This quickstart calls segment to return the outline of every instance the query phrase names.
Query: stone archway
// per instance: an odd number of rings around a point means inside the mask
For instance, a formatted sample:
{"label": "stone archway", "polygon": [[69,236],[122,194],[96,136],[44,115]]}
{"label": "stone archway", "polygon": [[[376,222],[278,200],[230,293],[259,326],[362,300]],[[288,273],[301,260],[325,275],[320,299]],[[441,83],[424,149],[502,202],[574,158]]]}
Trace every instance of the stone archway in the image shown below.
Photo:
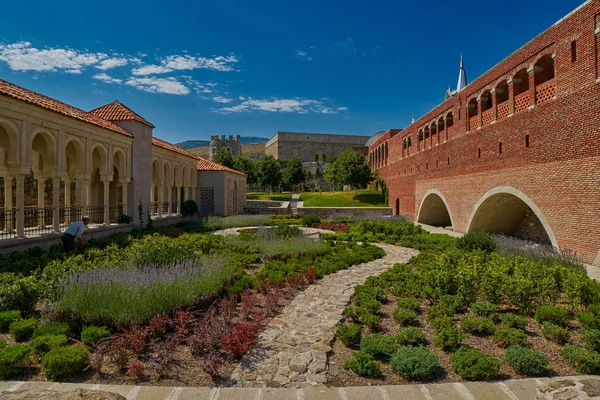
{"label": "stone archway", "polygon": [[442,193],[437,190],[433,189],[427,192],[424,196],[420,206],[418,215],[417,222],[432,226],[441,227],[453,226],[453,221],[448,204]]}
{"label": "stone archway", "polygon": [[493,233],[498,233],[547,244],[559,249],[556,238],[545,216],[532,200],[523,193],[512,187],[505,186],[492,189],[483,196],[474,207],[467,226],[467,233],[471,232],[482,231]]}

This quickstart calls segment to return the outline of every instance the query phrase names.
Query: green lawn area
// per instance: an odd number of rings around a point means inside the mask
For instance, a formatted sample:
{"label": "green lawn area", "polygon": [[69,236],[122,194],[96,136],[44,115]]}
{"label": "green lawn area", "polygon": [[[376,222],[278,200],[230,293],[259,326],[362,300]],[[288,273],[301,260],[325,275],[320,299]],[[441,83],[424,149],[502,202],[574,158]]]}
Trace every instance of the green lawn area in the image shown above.
{"label": "green lawn area", "polygon": [[283,201],[290,201],[292,194],[290,193],[271,193],[270,198],[268,197],[266,192],[247,192],[247,200],[260,200]]}
{"label": "green lawn area", "polygon": [[315,192],[303,192],[300,197],[300,201],[304,201],[304,207],[388,207],[388,205],[383,202],[383,197],[379,191],[372,189],[360,189],[357,196],[355,191],[333,192],[325,192],[321,193]]}

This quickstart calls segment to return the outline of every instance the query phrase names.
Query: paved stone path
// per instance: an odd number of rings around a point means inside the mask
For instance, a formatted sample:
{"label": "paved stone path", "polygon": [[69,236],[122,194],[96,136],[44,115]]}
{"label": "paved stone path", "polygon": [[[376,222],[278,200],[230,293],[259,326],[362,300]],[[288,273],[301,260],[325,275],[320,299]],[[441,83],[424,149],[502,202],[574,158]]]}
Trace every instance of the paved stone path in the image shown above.
{"label": "paved stone path", "polygon": [[95,391],[117,393],[129,400],[405,400],[510,400],[557,399],[580,400],[595,398],[600,395],[600,381],[597,376],[580,376],[576,377],[564,377],[510,380],[493,382],[477,382],[383,386],[345,387],[341,388],[331,387],[311,387],[298,389],[288,388],[231,388],[142,386],[128,385],[103,385],[42,382],[22,382],[0,381],[0,399],[39,400],[40,394],[46,391],[53,391],[59,393],[68,393],[80,388]]}
{"label": "paved stone path", "polygon": [[297,208],[298,210],[299,203],[300,193],[294,193],[291,198],[290,205],[292,213],[292,214],[296,214],[298,213]]}
{"label": "paved stone path", "polygon": [[383,258],[354,266],[325,277],[298,295],[283,311],[280,315],[272,319],[254,347],[242,360],[232,375],[232,385],[240,387],[289,387],[293,388],[322,385],[326,382],[326,374],[328,367],[327,353],[331,350],[330,344],[334,338],[336,327],[342,318],[343,311],[350,300],[355,286],[364,283],[369,276],[378,275],[398,263],[404,263],[419,252],[415,250],[390,245],[378,244],[387,253]]}

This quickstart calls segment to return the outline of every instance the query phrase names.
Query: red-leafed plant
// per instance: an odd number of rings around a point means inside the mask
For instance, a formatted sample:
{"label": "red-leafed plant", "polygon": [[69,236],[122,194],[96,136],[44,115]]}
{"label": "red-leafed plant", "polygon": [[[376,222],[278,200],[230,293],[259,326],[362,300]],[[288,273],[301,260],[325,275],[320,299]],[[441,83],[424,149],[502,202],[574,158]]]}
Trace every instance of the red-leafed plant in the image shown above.
{"label": "red-leafed plant", "polygon": [[240,305],[239,310],[239,315],[241,319],[248,319],[253,313],[254,309],[258,303],[258,299],[254,293],[249,290],[242,292]]}
{"label": "red-leafed plant", "polygon": [[211,351],[202,358],[201,363],[203,370],[213,377],[218,376],[220,368],[224,362],[223,357],[219,353],[215,351]]}
{"label": "red-leafed plant", "polygon": [[146,332],[150,338],[155,339],[164,339],[167,333],[171,332],[173,328],[173,321],[166,315],[157,315],[151,319],[146,328]]}
{"label": "red-leafed plant", "polygon": [[123,339],[123,344],[128,348],[136,355],[141,355],[145,349],[146,343],[146,331],[141,327],[134,327],[122,333],[121,335]]}
{"label": "red-leafed plant", "polygon": [[146,368],[144,364],[140,361],[135,361],[131,363],[130,367],[127,372],[128,376],[136,378],[138,380],[142,379],[143,376]]}
{"label": "red-leafed plant", "polygon": [[281,293],[280,289],[276,288],[271,288],[264,296],[265,311],[269,315],[274,315],[278,309],[279,303],[281,297]]}
{"label": "red-leafed plant", "polygon": [[256,323],[237,323],[231,330],[221,337],[221,345],[223,349],[235,358],[241,358],[251,347],[256,341],[258,337],[259,327]]}
{"label": "red-leafed plant", "polygon": [[235,299],[232,297],[225,297],[220,301],[218,306],[219,312],[220,317],[225,321],[231,321],[235,314],[237,304]]}

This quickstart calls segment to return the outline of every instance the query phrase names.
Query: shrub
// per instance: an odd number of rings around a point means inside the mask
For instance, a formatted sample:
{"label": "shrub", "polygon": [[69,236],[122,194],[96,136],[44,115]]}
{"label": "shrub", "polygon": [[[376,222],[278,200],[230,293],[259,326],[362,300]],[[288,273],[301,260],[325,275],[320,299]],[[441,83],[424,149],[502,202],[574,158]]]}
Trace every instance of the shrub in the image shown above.
{"label": "shrub", "polygon": [[21,375],[30,362],[30,347],[26,345],[17,345],[13,346],[10,346],[0,350],[0,379],[5,379],[16,376]]}
{"label": "shrub", "polygon": [[443,304],[438,303],[438,304],[431,306],[429,306],[426,310],[426,316],[427,320],[431,321],[437,318],[444,317],[452,317],[454,313],[450,310],[442,305]]}
{"label": "shrub", "polygon": [[2,340],[0,340],[0,350],[1,350],[7,347],[7,345],[6,341]]}
{"label": "shrub", "polygon": [[421,303],[418,299],[412,298],[400,298],[397,302],[398,307],[415,311],[418,309],[421,304]]}
{"label": "shrub", "polygon": [[244,323],[240,322],[222,336],[220,341],[222,348],[235,358],[241,358],[244,354],[248,352],[257,339],[259,334],[259,326],[255,323]]}
{"label": "shrub", "polygon": [[96,326],[84,326],[80,337],[82,342],[86,345],[94,345],[106,338],[110,337],[111,334],[109,328],[104,326],[100,327]]}
{"label": "shrub", "polygon": [[4,311],[0,312],[0,332],[4,333],[8,332],[10,325],[14,322],[20,319],[21,319],[21,312],[17,310],[13,310],[15,311]]}
{"label": "shrub", "polygon": [[391,359],[390,363],[393,371],[408,379],[421,381],[425,380],[429,380],[435,377],[441,369],[437,356],[425,347],[421,346],[418,347],[406,346],[394,353]]}
{"label": "shrub", "polygon": [[453,318],[447,317],[437,317],[431,321],[431,325],[437,330],[440,330],[444,328],[455,327],[456,327],[456,323]]}
{"label": "shrub", "polygon": [[600,329],[600,318],[594,313],[590,311],[577,312],[576,316],[577,320],[581,323],[584,328],[589,329]]}
{"label": "shrub", "polygon": [[598,374],[600,371],[600,354],[593,351],[589,351],[582,347],[571,344],[566,344],[563,349],[563,354],[571,366],[574,367],[577,372],[581,374]]}
{"label": "shrub", "polygon": [[339,327],[337,331],[337,336],[345,345],[350,347],[359,346],[361,341],[362,331],[361,327],[357,325],[344,325]]}
{"label": "shrub", "polygon": [[181,203],[181,214],[184,216],[189,216],[194,215],[198,213],[198,207],[197,203],[193,200],[189,199],[191,200],[186,200]]}
{"label": "shrub", "polygon": [[381,302],[373,298],[369,299],[361,299],[361,301],[355,302],[357,311],[360,315],[362,313],[366,313],[377,314],[382,306]]}
{"label": "shrub", "polygon": [[44,354],[54,349],[65,345],[68,341],[67,337],[63,334],[52,334],[48,335],[44,335],[33,338],[30,344],[31,348],[38,354]]}
{"label": "shrub", "polygon": [[472,304],[471,305],[471,309],[473,313],[477,316],[486,317],[490,317],[495,314],[498,308],[499,307],[495,304],[487,302],[476,302]]}
{"label": "shrub", "polygon": [[465,332],[470,333],[477,335],[489,335],[493,333],[495,329],[495,326],[493,322],[490,318],[482,317],[470,316],[466,316],[461,319],[460,324],[461,329]]}
{"label": "shrub", "polygon": [[54,381],[58,381],[69,377],[75,373],[82,371],[88,364],[89,356],[87,349],[81,346],[71,346],[69,347],[62,347],[56,348],[46,353],[42,359],[41,366],[43,373],[50,379]]}
{"label": "shrub", "polygon": [[131,216],[124,214],[120,214],[119,216],[118,214],[117,222],[120,224],[128,224],[132,223],[133,219]]}
{"label": "shrub", "polygon": [[344,369],[350,370],[361,376],[373,378],[380,375],[380,364],[374,360],[372,356],[364,351],[359,351],[354,353],[354,360],[346,360],[343,365]]}
{"label": "shrub", "polygon": [[413,346],[422,345],[426,343],[425,335],[422,329],[417,327],[410,327],[401,330],[396,336],[396,341],[397,339],[398,344],[406,346]]}
{"label": "shrub", "polygon": [[402,326],[413,324],[417,316],[416,312],[412,310],[403,308],[397,308],[393,313],[393,320]]}
{"label": "shrub", "polygon": [[505,358],[508,364],[517,372],[529,376],[542,376],[548,373],[549,360],[536,350],[519,346],[511,346],[506,349]]}
{"label": "shrub", "polygon": [[9,331],[11,335],[18,342],[24,342],[30,340],[32,336],[34,331],[38,325],[38,321],[34,318],[27,319],[21,319],[14,322],[10,325]]}
{"label": "shrub", "polygon": [[434,345],[439,348],[445,351],[455,351],[461,344],[464,336],[460,329],[455,326],[442,328],[436,335],[434,339]]}
{"label": "shrub", "polygon": [[51,324],[47,324],[38,326],[34,331],[32,337],[35,338],[40,336],[55,335],[62,335],[69,336],[70,330],[68,324],[64,323],[53,323]]}
{"label": "shrub", "polygon": [[321,218],[317,215],[313,214],[306,214],[302,219],[302,225],[306,227],[310,227],[314,224],[317,224],[321,222]]}
{"label": "shrub", "polygon": [[550,305],[540,305],[536,310],[534,317],[537,321],[542,322],[550,322],[554,324],[562,326],[566,326],[568,322],[569,316],[568,310],[562,309],[558,307]]}
{"label": "shrub", "polygon": [[473,348],[463,346],[451,355],[451,362],[453,370],[464,379],[471,380],[490,380],[496,378],[499,372],[501,363],[498,359]]}
{"label": "shrub", "polygon": [[501,347],[516,346],[528,346],[527,335],[521,330],[514,328],[501,327],[495,330],[493,337],[494,342]]}
{"label": "shrub", "polygon": [[388,359],[398,348],[395,338],[393,336],[378,334],[370,334],[372,335],[363,336],[360,342],[360,350],[365,353],[369,354],[375,358],[382,359]]}
{"label": "shrub", "polygon": [[461,296],[449,295],[441,295],[439,301],[439,306],[445,309],[450,316],[459,312],[464,308],[463,305],[464,301]]}
{"label": "shrub", "polygon": [[379,315],[369,314],[371,313],[366,313],[359,316],[362,323],[366,325],[370,328],[372,329],[376,329],[378,328],[380,323],[381,323],[381,318]]}
{"label": "shrub", "polygon": [[502,322],[503,326],[510,328],[524,329],[528,325],[529,321],[527,317],[520,316],[512,313],[506,313],[499,316],[500,321]]}
{"label": "shrub", "polygon": [[568,329],[552,323],[550,322],[546,322],[541,325],[541,332],[543,336],[550,340],[559,344],[562,344],[568,341],[570,337],[570,333]]}
{"label": "shrub", "polygon": [[465,235],[458,239],[456,242],[457,247],[462,250],[466,251],[470,251],[481,250],[489,253],[493,252],[496,248],[496,243],[493,237],[489,234],[482,232],[473,232]]}
{"label": "shrub", "polygon": [[594,329],[587,329],[583,331],[583,340],[588,348],[589,349],[593,351],[599,352],[600,350],[600,330]]}

